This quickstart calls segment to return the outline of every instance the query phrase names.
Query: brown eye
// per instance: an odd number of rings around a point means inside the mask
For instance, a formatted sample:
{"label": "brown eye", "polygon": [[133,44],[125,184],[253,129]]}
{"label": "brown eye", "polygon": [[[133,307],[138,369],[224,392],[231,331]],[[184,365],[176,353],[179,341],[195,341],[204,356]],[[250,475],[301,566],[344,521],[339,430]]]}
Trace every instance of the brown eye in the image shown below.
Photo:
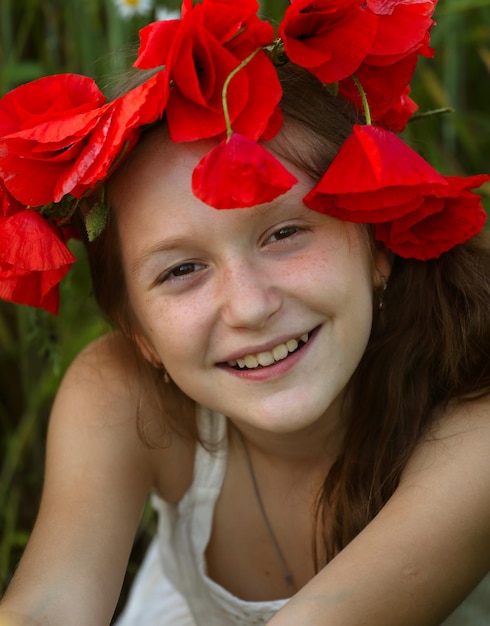
{"label": "brown eye", "polygon": [[197,263],[184,263],[176,267],[171,270],[170,275],[175,277],[179,277],[187,275],[195,271]]}
{"label": "brown eye", "polygon": [[271,239],[280,240],[288,238],[297,233],[299,229],[297,227],[293,226],[286,226],[276,231],[271,235]]}
{"label": "brown eye", "polygon": [[189,277],[196,272],[202,270],[205,266],[201,263],[189,261],[176,265],[168,270],[163,274],[159,278],[156,282],[157,284],[161,284],[168,281],[177,280],[181,280]]}

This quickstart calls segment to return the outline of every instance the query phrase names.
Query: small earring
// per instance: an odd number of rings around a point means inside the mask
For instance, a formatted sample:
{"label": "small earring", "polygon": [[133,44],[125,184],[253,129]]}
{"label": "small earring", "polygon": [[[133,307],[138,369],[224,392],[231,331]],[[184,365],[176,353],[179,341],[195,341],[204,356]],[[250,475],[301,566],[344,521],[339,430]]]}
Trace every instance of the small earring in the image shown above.
{"label": "small earring", "polygon": [[387,288],[387,278],[383,275],[381,275],[382,285],[378,293],[378,310],[381,311],[384,309],[384,294]]}
{"label": "small earring", "polygon": [[163,375],[163,379],[166,384],[169,384],[171,379],[167,371],[162,362],[154,360],[152,360],[151,363],[154,368],[161,371]]}

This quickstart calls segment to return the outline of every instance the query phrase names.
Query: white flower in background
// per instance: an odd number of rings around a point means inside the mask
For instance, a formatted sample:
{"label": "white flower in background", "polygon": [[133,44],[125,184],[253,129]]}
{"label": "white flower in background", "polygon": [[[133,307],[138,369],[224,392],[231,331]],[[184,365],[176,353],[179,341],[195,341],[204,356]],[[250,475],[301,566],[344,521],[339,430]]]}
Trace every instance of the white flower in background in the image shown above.
{"label": "white flower in background", "polygon": [[167,20],[180,19],[181,15],[180,11],[176,10],[172,10],[167,8],[156,8],[156,20]]}
{"label": "white flower in background", "polygon": [[129,18],[136,15],[143,15],[149,13],[153,8],[153,0],[114,0],[114,3],[121,17],[125,18]]}

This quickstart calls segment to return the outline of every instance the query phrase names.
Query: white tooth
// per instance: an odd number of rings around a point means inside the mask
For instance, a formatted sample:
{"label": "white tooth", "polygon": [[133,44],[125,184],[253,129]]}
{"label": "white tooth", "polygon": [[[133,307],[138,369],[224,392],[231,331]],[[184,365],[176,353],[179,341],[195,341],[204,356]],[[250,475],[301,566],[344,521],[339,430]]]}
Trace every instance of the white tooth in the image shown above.
{"label": "white tooth", "polygon": [[250,354],[236,360],[227,362],[230,366],[234,366],[238,365],[241,369],[245,368],[254,369],[260,365],[264,367],[271,365],[276,361],[284,360],[290,352],[294,352],[298,347],[300,341],[304,343],[308,342],[308,333],[304,333],[299,339],[299,340],[295,339],[288,340],[285,344],[281,344],[277,346],[271,351],[262,352],[255,355]]}
{"label": "white tooth", "polygon": [[263,366],[268,366],[274,363],[274,357],[272,353],[273,352],[267,351],[269,352],[263,352],[258,354],[257,357],[258,363]]}
{"label": "white tooth", "polygon": [[288,352],[287,348],[285,344],[281,344],[277,346],[271,351],[276,361],[281,360],[287,357],[288,356]]}
{"label": "white tooth", "polygon": [[248,355],[244,357],[244,361],[247,368],[253,369],[258,367],[259,363],[256,357],[252,355]]}
{"label": "white tooth", "polygon": [[286,345],[288,352],[292,352],[297,349],[298,345],[298,341],[295,339],[290,339],[286,344]]}

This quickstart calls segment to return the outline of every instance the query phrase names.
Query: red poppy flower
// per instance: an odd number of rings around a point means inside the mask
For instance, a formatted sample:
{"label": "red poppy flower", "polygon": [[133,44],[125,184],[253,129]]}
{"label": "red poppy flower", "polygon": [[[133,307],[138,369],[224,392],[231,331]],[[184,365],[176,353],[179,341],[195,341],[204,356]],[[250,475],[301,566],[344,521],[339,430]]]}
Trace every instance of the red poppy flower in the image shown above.
{"label": "red poppy flower", "polygon": [[[414,105],[413,101],[403,99],[416,67],[419,55],[430,57],[434,51],[428,46],[430,29],[433,24],[432,16],[435,6],[435,0],[368,0],[366,10],[374,14],[378,17],[376,36],[369,52],[363,60],[355,74],[367,95],[372,119],[379,124],[394,130],[402,130],[409,118]],[[340,83],[339,92],[358,107],[362,112],[363,108],[358,89],[349,76]],[[388,115],[387,120],[379,121]],[[403,110],[399,107],[403,101]]]}
{"label": "red poppy flower", "polygon": [[419,108],[416,102],[410,98],[410,86],[407,86],[405,90],[402,94],[389,110],[381,117],[376,120],[376,125],[384,128],[393,132],[400,133],[404,130],[408,122],[413,115]]}
{"label": "red poppy flower", "polygon": [[76,151],[76,145],[96,124],[99,110],[105,99],[91,78],[70,74],[64,74],[42,78],[19,87],[5,95],[0,101],[0,173],[5,185],[12,195],[25,205],[43,205],[54,200],[53,188],[66,162]]}
{"label": "red poppy flower", "polygon": [[90,113],[105,102],[105,97],[96,85],[94,80],[85,76],[73,74],[61,74],[41,78],[20,86],[6,94],[0,101],[0,137],[28,129],[43,123],[53,121],[65,116],[75,116],[85,113]]}
{"label": "red poppy flower", "polygon": [[[207,0],[192,7],[192,2],[185,0],[181,20],[152,23],[140,32],[141,43],[135,67],[146,68],[165,66],[171,85],[166,114],[171,138],[175,141],[189,141],[216,136],[224,132],[226,128],[222,99],[223,86],[227,78],[245,58],[260,47],[273,41],[274,33],[271,25],[261,20],[255,15],[259,5],[253,0],[237,3],[231,0]],[[227,101],[231,122],[235,131],[245,133],[257,140],[266,130],[281,96],[281,88],[275,71],[266,54],[260,51],[254,59],[233,77],[228,88]]]}
{"label": "red poppy flower", "polygon": [[[160,71],[142,85],[111,103],[99,106],[101,100],[98,93],[94,91],[91,79],[74,75],[58,75],[29,83],[9,93],[0,103],[0,117],[3,127],[7,132],[0,141],[0,176],[9,192],[23,204],[34,207],[60,201],[64,195],[69,194],[79,197],[107,175],[111,165],[117,158],[126,143],[133,144],[140,126],[156,120],[163,111],[167,84]],[[43,109],[38,102],[31,112],[26,111],[26,102],[47,90],[51,91],[52,98],[45,97],[43,103],[48,109]],[[77,101],[84,93],[84,107]],[[55,98],[56,94],[61,94],[61,105]],[[62,104],[71,106],[65,109],[60,108]]]}
{"label": "red poppy flower", "polygon": [[428,47],[430,29],[434,23],[432,18],[437,0],[367,0],[367,8],[379,17],[377,33],[371,50],[366,62],[372,65],[390,65],[410,55],[415,54],[426,56],[433,56],[433,50]]}
{"label": "red poppy flower", "polygon": [[[417,65],[417,56],[413,54],[394,64],[385,66],[376,66],[363,63],[356,72],[356,76],[366,93],[372,118],[376,123],[391,111],[399,102],[401,97],[406,91]],[[358,89],[350,77],[339,82],[339,93],[344,97],[357,106],[358,110],[363,111],[363,104]]]}
{"label": "red poppy flower", "polygon": [[434,212],[426,217],[427,212],[422,208],[393,221],[376,225],[376,238],[402,257],[426,260],[438,257],[455,246],[465,242],[478,233],[484,226],[487,217],[481,205],[481,198],[469,190],[479,187],[490,178],[484,175],[465,178],[459,177],[446,177],[446,186],[434,187],[430,190],[432,195],[425,195],[425,203],[432,202]]}
{"label": "red poppy flower", "polygon": [[257,32],[261,33],[251,49],[244,55],[246,56],[257,47],[264,44],[264,27],[266,31],[267,44],[270,40],[271,25],[260,20],[256,14],[259,6],[256,0],[242,0],[238,3],[234,0],[204,0],[197,6],[193,6],[193,0],[183,0],[182,7],[182,19],[164,20],[151,23],[140,31],[140,45],[137,59],[133,66],[143,69],[150,69],[164,65],[168,69],[171,63],[175,41],[180,37],[179,31],[186,30],[191,22],[200,22],[212,37],[222,45],[231,47],[244,38],[249,41]]}
{"label": "red poppy flower", "polygon": [[8,191],[3,184],[2,180],[0,178],[0,217],[6,217],[25,209],[25,206],[16,200]]}
{"label": "red poppy flower", "polygon": [[305,199],[305,203],[312,209],[351,221],[370,222],[376,223],[398,218],[412,210],[412,202],[417,203],[420,196],[420,185],[432,184],[445,185],[444,178],[419,155],[394,134],[383,129],[372,126],[355,125],[352,134],[343,144],[334,160],[318,183]]}
{"label": "red poppy flower", "polygon": [[77,159],[58,181],[56,188],[56,197],[59,199],[68,193],[77,197],[94,188],[98,182],[106,178],[129,152],[136,143],[144,126],[154,122],[162,117],[168,97],[168,83],[164,72],[158,72],[142,84],[112,102],[86,141],[86,146]]}
{"label": "red poppy flower", "polygon": [[25,210],[4,218],[0,218],[0,238],[2,245],[0,252],[0,297],[8,301],[42,308],[54,314],[58,311],[59,301],[58,284],[67,272],[75,259],[55,231],[36,210]]}
{"label": "red poppy flower", "polygon": [[246,106],[232,122],[232,128],[235,133],[244,135],[254,140],[262,139],[264,141],[271,139],[278,131],[282,124],[282,113],[279,105],[282,95],[282,89],[274,66],[264,52],[259,52],[244,69],[247,73],[249,86]]}
{"label": "red poppy flower", "polygon": [[[225,131],[226,127],[222,101],[222,92],[225,81],[238,65],[237,59],[210,34],[200,22],[188,19],[180,30],[172,51],[174,56],[168,69],[172,86],[166,112],[170,135],[173,141],[191,141],[202,138],[212,137]],[[228,92],[228,105],[232,121],[242,111],[244,102],[248,97],[249,86],[246,72],[239,72],[231,82]]]}
{"label": "red poppy flower", "polygon": [[206,155],[195,168],[192,178],[192,191],[200,200],[217,209],[227,209],[251,207],[271,201],[291,188],[298,181],[272,154],[261,145],[241,135],[234,133],[229,140],[221,142]]}
{"label": "red poppy flower", "polygon": [[[480,230],[483,224],[484,214],[476,196],[466,190],[476,183],[482,184],[487,176],[466,179],[444,178],[422,158],[395,135],[383,129],[370,126],[355,126],[353,134],[346,140],[335,159],[314,189],[305,197],[304,202],[311,209],[349,221],[378,224],[394,223],[393,230],[391,226],[380,226],[377,230],[378,235],[396,253],[405,254],[416,231],[422,237],[426,231],[423,221],[437,214],[451,216],[446,225],[433,232],[431,238],[426,235],[426,245],[417,252],[409,255],[418,258],[431,258],[439,255],[440,251],[462,242]],[[432,225],[435,221],[428,221],[425,225]]]}
{"label": "red poppy flower", "polygon": [[378,18],[374,13],[365,9],[359,0],[294,0],[288,8],[278,31],[284,43],[286,53],[291,61],[306,68],[324,83],[334,83],[354,73],[370,51],[376,34]]}

